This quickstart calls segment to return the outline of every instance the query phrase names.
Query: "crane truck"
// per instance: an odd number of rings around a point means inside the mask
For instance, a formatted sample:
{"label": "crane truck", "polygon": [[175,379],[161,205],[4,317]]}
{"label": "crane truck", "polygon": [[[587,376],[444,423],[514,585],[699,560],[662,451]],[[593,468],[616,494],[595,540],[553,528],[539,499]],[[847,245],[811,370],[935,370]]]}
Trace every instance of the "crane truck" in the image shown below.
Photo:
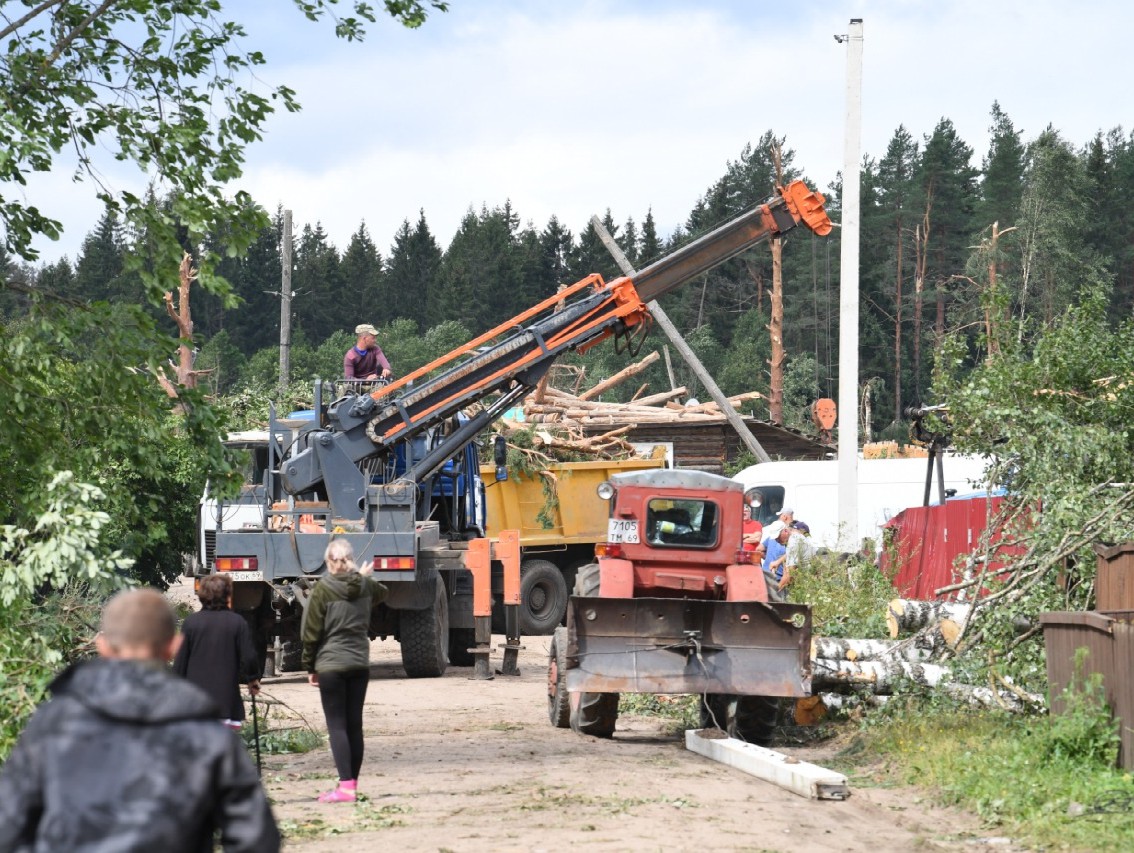
{"label": "crane truck", "polygon": [[609,337],[634,354],[652,325],[646,304],[767,238],[786,233],[802,223],[821,236],[831,231],[822,196],[799,180],[778,188],[774,197],[629,276],[608,281],[593,273],[438,359],[384,386],[324,394],[330,383],[315,383],[315,417],[287,439],[272,418],[260,516],[235,527],[218,526],[206,572],[228,572],[234,583],[233,607],[247,618],[263,649],[272,644],[283,671],[299,668],[299,626],[310,586],[326,571],[322,555],[332,537],[348,537],[359,564],[370,564],[391,595],[372,613],[371,636],[398,639],[404,668],[410,677],[442,676],[448,665],[472,665],[475,641],[472,577],[467,560],[471,542],[486,536],[485,500],[474,446],[479,433],[532,391],[554,361],[568,351],[583,352]]}

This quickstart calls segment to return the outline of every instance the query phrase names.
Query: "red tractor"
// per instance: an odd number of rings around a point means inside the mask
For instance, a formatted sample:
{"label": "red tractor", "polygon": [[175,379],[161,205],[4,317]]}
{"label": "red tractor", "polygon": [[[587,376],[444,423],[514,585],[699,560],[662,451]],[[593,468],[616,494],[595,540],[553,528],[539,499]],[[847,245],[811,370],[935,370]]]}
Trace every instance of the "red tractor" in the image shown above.
{"label": "red tractor", "polygon": [[744,486],[734,481],[705,472],[662,469],[618,474],[599,486],[599,497],[610,501],[607,542],[596,547],[597,562],[579,569],[567,613],[567,625],[555,631],[549,654],[549,716],[554,725],[597,737],[611,737],[615,731],[620,693],[701,694],[701,723],[753,743],[766,744],[775,726],[776,697],[802,697],[810,694],[810,607],[776,601],[753,554],[742,548]]}

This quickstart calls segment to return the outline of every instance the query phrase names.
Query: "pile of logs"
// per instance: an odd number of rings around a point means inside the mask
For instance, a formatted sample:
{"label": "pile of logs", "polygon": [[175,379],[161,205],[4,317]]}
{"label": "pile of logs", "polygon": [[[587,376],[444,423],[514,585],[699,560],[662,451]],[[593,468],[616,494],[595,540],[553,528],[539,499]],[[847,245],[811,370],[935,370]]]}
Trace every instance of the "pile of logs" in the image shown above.
{"label": "pile of logs", "polygon": [[907,686],[940,690],[956,699],[981,707],[995,707],[1017,712],[1046,705],[1044,697],[1025,692],[1005,681],[995,688],[957,683],[945,661],[952,649],[956,647],[972,614],[972,602],[919,601],[896,599],[888,604],[886,615],[890,639],[854,639],[815,637],[812,644],[812,696],[796,702],[795,721],[804,726],[824,718],[828,712],[866,705],[880,705]]}
{"label": "pile of logs", "polygon": [[[640,373],[660,358],[656,350],[639,361],[585,390],[578,390],[581,379],[571,391],[555,387],[546,378],[522,403],[523,421],[507,420],[499,422],[499,428],[505,432],[534,428],[542,445],[549,449],[561,448],[580,453],[593,453],[599,456],[619,456],[633,449],[619,437],[636,427],[649,424],[710,423],[725,421],[725,415],[715,402],[690,405],[677,402],[689,394],[685,385],[646,396],[647,385],[643,384],[627,403],[600,401],[600,397],[607,391]],[[739,409],[746,403],[764,397],[760,392],[752,391],[727,398],[733,407]],[[602,435],[586,436],[597,425],[613,428]]]}

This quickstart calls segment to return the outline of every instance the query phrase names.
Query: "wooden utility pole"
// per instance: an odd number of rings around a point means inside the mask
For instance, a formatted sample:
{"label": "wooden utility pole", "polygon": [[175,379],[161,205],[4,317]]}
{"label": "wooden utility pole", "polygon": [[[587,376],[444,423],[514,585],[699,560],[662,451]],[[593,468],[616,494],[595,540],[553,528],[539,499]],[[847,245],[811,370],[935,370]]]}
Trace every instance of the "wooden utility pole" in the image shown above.
{"label": "wooden utility pole", "polygon": [[[770,462],[771,458],[748,429],[741,416],[723,393],[656,300],[651,300],[647,306],[650,314],[704,386],[713,400],[717,404],[748,450],[753,453],[760,462]],[[636,273],[633,266],[597,216],[592,216],[591,225],[624,274],[631,277]]]}
{"label": "wooden utility pole", "polygon": [[292,286],[292,210],[284,210],[281,246],[282,273],[281,282],[280,354],[279,369],[279,391],[281,395],[285,392],[289,381],[291,332],[290,325]]}

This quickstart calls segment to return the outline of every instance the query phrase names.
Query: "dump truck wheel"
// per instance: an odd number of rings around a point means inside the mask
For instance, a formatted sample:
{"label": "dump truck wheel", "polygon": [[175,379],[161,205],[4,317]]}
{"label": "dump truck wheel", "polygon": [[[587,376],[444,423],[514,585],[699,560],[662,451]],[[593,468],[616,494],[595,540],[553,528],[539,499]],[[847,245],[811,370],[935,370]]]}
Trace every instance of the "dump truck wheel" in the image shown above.
{"label": "dump truck wheel", "polygon": [[570,715],[570,727],[579,734],[610,739],[614,733],[618,716],[619,694],[615,693],[569,693]]}
{"label": "dump truck wheel", "polygon": [[520,594],[520,629],[522,634],[529,636],[551,634],[563,619],[567,602],[567,587],[561,571],[555,564],[545,560],[532,559],[524,561],[521,565]]}
{"label": "dump truck wheel", "polygon": [[578,568],[572,595],[586,597],[598,597],[600,585],[600,569],[598,563],[591,563]]}
{"label": "dump truck wheel", "polygon": [[548,678],[548,709],[550,721],[556,728],[567,728],[570,724],[570,710],[569,695],[566,688],[566,649],[568,640],[566,627],[558,627],[554,632],[549,651]]}
{"label": "dump truck wheel", "polygon": [[450,629],[449,636],[449,661],[451,665],[463,667],[473,666],[475,662],[475,655],[469,650],[476,645],[475,634],[475,629],[469,628],[467,629]]}
{"label": "dump truck wheel", "polygon": [[437,578],[433,606],[422,610],[399,610],[400,641],[403,666],[409,678],[438,677],[444,675],[448,662],[449,628],[446,594],[443,580]]}
{"label": "dump truck wheel", "polygon": [[727,694],[707,694],[702,697],[700,707],[700,721],[702,728],[720,728],[730,737],[765,747],[771,740],[776,725],[778,704],[774,698],[763,696],[738,696]]}

